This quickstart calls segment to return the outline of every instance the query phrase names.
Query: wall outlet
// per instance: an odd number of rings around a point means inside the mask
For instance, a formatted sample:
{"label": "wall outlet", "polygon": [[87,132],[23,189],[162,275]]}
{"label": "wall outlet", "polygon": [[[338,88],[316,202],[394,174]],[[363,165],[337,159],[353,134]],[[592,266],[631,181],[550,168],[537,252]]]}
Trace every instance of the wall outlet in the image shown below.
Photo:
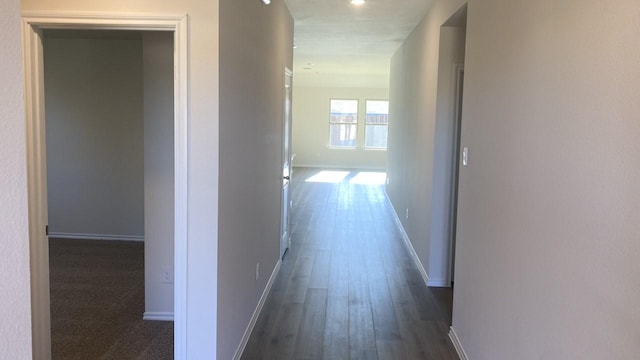
{"label": "wall outlet", "polygon": [[163,269],[162,272],[162,282],[168,284],[173,283],[173,273],[168,269]]}
{"label": "wall outlet", "polygon": [[390,184],[390,180],[388,176],[386,179],[386,184],[389,185]]}
{"label": "wall outlet", "polygon": [[409,210],[410,209],[406,208],[406,216],[405,214],[406,219],[409,219]]}
{"label": "wall outlet", "polygon": [[260,275],[260,263],[258,263],[260,262],[256,263],[256,268],[255,277],[256,281],[259,279]]}

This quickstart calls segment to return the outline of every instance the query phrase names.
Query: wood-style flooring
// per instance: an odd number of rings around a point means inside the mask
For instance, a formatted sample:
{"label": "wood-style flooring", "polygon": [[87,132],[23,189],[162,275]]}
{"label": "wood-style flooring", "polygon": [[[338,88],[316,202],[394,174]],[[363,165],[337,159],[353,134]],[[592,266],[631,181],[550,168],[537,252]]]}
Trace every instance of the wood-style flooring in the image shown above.
{"label": "wood-style flooring", "polygon": [[293,209],[291,222],[292,246],[287,253],[243,354],[242,359],[334,359],[338,360],[357,359],[458,359],[447,335],[451,318],[452,289],[426,287],[404,244],[382,185],[366,184],[370,178],[366,173],[351,171],[340,181],[340,173],[300,168],[295,168],[292,180]]}

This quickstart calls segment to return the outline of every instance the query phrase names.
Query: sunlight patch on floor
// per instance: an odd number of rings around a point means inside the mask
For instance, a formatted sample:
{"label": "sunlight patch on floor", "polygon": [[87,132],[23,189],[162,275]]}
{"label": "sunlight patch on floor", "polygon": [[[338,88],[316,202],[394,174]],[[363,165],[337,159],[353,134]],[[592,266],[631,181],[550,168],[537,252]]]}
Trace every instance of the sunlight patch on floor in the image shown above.
{"label": "sunlight patch on floor", "polygon": [[385,184],[386,180],[386,172],[358,172],[350,181],[351,184],[374,185],[381,185]]}
{"label": "sunlight patch on floor", "polygon": [[305,182],[322,183],[339,183],[343,180],[349,175],[350,171],[331,171],[325,170],[320,172],[306,179]]}

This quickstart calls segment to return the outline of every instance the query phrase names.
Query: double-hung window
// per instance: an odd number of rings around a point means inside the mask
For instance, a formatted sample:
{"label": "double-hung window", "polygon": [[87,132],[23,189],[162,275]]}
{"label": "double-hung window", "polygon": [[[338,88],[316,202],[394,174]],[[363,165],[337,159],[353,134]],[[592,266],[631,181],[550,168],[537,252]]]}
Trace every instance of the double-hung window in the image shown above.
{"label": "double-hung window", "polygon": [[329,146],[339,148],[355,148],[357,144],[357,133],[358,111],[358,100],[331,99],[330,110],[330,133]]}
{"label": "double-hung window", "polygon": [[365,149],[387,149],[389,102],[384,100],[366,100],[365,133]]}

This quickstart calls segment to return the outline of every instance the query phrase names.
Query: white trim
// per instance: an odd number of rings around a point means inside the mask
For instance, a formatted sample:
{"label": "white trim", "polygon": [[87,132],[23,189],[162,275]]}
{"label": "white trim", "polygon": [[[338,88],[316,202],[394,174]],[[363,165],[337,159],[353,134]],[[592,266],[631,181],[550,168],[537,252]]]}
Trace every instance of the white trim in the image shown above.
{"label": "white trim", "polygon": [[443,278],[439,278],[441,279],[429,279],[427,283],[428,286],[433,287],[450,287],[450,282]]}
{"label": "white trim", "polygon": [[280,259],[279,259],[274,268],[260,299],[247,327],[239,345],[234,356],[233,360],[240,360],[247,344],[251,334],[254,328],[260,313],[262,309],[277,275],[280,269],[282,263]]}
{"label": "white trim", "polygon": [[174,313],[172,312],[144,312],[143,316],[143,320],[154,321],[174,321]]}
{"label": "white trim", "polygon": [[144,242],[144,236],[128,235],[97,234],[73,233],[49,232],[49,238],[73,239],[84,240],[104,240],[125,241],[129,241]]}
{"label": "white trim", "polygon": [[405,230],[395,210],[392,205],[387,193],[385,191],[385,196],[387,201],[391,206],[395,221],[401,233],[406,247],[414,261],[414,262],[418,269],[425,284],[429,287],[429,279],[428,275],[423,266],[410,240],[408,235]]}
{"label": "white trim", "polygon": [[44,122],[43,51],[39,30],[23,19],[22,26],[25,87],[26,123],[27,135],[27,158],[30,254],[32,329],[32,355],[34,359],[51,359],[50,316],[49,271],[49,256],[48,241],[46,236],[45,227],[48,222],[47,205],[46,166],[46,151]]}
{"label": "white trim", "polygon": [[174,145],[175,187],[174,280],[175,323],[174,328],[174,359],[187,359],[187,260],[188,238],[187,226],[188,220],[188,100],[188,15],[137,15],[105,13],[38,12],[23,12],[22,19],[25,78],[26,123],[28,140],[27,157],[29,192],[29,208],[33,357],[37,359],[51,359],[50,329],[48,243],[43,229],[47,223],[46,162],[44,123],[44,105],[43,56],[41,34],[41,29],[106,29],[121,30],[170,31],[174,33]]}
{"label": "white trim", "polygon": [[188,16],[185,15],[175,22],[174,39],[174,181],[174,332],[174,360],[187,360],[187,337],[188,313],[187,309],[188,287],[188,274],[187,270],[188,258],[188,184],[189,110],[188,106],[189,102],[188,84],[189,78],[189,43]]}
{"label": "white trim", "polygon": [[453,328],[454,327],[450,327],[449,336],[450,340],[451,340],[458,355],[461,360],[470,360],[470,359],[467,355],[463,347],[457,334]]}

